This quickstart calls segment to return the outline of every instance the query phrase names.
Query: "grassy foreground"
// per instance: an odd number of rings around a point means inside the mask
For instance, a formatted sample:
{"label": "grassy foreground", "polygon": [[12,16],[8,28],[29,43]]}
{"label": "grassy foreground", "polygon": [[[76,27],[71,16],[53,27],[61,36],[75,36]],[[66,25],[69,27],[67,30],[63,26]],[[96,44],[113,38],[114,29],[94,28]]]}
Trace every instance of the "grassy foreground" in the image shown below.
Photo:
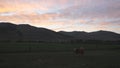
{"label": "grassy foreground", "polygon": [[[57,43],[0,43],[0,68],[120,68],[120,45],[109,45],[91,44],[71,44],[63,43],[65,44]],[[83,56],[78,56],[74,54],[73,49],[76,48],[80,48],[78,47],[83,46],[85,49],[85,55]]]}

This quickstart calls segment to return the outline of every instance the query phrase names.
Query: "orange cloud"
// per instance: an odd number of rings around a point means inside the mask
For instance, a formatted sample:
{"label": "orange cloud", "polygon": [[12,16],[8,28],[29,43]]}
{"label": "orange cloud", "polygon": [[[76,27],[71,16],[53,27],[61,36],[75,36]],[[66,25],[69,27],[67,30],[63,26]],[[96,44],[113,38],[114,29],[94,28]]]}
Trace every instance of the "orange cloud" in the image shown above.
{"label": "orange cloud", "polygon": [[[49,8],[46,7],[46,6],[44,6],[36,2],[36,3],[25,2],[21,0],[13,0],[13,2],[9,2],[9,1],[3,0],[0,2],[0,13],[4,13],[4,12],[19,12],[19,11],[32,11],[33,10],[39,9],[39,10],[48,10]],[[12,1],[12,0],[11,1]]]}
{"label": "orange cloud", "polygon": [[64,7],[65,5],[65,4],[69,3],[69,0],[0,0],[0,13],[5,12],[12,12],[17,11],[15,12],[24,11],[28,11],[37,10],[35,9],[40,10],[44,10],[55,9],[53,8],[57,7],[57,5],[59,5],[58,9],[60,6]]}

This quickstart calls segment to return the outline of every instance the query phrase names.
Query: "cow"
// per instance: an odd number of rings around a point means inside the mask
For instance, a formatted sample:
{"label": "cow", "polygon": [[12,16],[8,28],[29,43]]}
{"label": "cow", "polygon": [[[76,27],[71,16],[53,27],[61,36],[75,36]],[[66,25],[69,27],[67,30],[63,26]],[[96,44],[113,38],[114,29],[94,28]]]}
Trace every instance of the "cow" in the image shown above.
{"label": "cow", "polygon": [[77,55],[83,56],[84,54],[84,48],[82,47],[78,48],[74,48],[74,53]]}

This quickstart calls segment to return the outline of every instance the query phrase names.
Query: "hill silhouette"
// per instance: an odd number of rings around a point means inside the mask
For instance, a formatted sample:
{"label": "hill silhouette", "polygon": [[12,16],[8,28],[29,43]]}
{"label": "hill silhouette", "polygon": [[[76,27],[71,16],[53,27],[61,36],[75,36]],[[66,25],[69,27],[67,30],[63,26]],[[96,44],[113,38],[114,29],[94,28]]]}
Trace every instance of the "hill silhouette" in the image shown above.
{"label": "hill silhouette", "polygon": [[89,40],[96,40],[109,41],[115,41],[120,40],[120,34],[115,33],[110,31],[105,31],[101,30],[99,31],[91,32],[89,33],[81,31],[80,33],[80,31],[76,31],[70,32],[60,31],[59,33],[71,36],[75,37],[76,39]]}
{"label": "hill silhouette", "polygon": [[44,28],[38,28],[27,24],[23,24],[17,25],[5,22],[1,22],[3,23],[0,23],[0,40],[2,41],[6,41],[10,40],[15,41],[39,41],[52,42],[61,41],[65,41],[71,39],[71,37],[69,36],[64,35],[48,29]]}
{"label": "hill silhouette", "polygon": [[105,31],[99,31],[87,33],[88,32],[82,32],[78,31],[68,32],[63,31],[57,32],[44,28],[39,28],[26,24],[19,24],[21,25],[12,24],[8,22],[1,22],[0,25],[0,41],[29,41],[44,42],[61,42],[74,40],[78,39],[85,40],[96,40],[111,41],[116,41],[120,40],[120,34],[114,33],[115,32]]}
{"label": "hill silhouette", "polygon": [[15,24],[7,23],[8,22],[4,23],[0,23],[0,41],[4,41],[13,40],[14,41],[20,38],[19,33],[17,29]]}

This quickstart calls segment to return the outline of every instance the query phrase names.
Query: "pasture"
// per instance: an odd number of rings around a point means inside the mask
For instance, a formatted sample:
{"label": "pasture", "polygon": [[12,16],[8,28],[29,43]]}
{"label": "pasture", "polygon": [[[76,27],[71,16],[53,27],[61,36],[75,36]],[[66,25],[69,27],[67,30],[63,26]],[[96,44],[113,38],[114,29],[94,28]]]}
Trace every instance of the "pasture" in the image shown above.
{"label": "pasture", "polygon": [[[95,44],[78,44],[60,43],[0,43],[0,68],[120,68],[120,45],[113,45]],[[80,56],[76,55],[75,54],[73,51],[74,48],[79,48],[81,46],[85,48],[85,52],[84,56]]]}

